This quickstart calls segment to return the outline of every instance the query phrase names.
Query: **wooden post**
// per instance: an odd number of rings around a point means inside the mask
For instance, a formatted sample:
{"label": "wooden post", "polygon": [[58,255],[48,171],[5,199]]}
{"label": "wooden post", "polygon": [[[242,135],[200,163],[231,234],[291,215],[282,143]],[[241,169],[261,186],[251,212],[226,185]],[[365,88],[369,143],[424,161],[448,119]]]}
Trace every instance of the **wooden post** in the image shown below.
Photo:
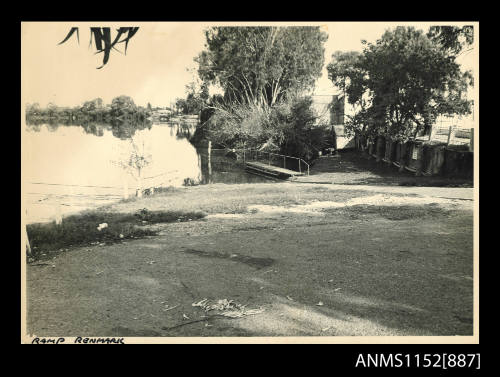
{"label": "wooden post", "polygon": [[474,128],[471,128],[470,131],[470,138],[469,149],[472,153],[474,150]]}
{"label": "wooden post", "polygon": [[381,142],[381,138],[379,135],[376,139],[375,146],[376,162],[380,162],[382,158],[381,153],[381,146],[382,146]]}
{"label": "wooden post", "polygon": [[301,160],[300,159],[298,160],[299,164],[299,173],[301,173]]}
{"label": "wooden post", "polygon": [[285,156],[283,157],[284,163],[284,167],[282,168],[286,168],[286,160],[285,162],[286,157]]}
{"label": "wooden post", "polygon": [[27,232],[27,228],[25,225],[25,230],[26,246],[28,255],[31,255],[31,249],[29,240]]}
{"label": "wooden post", "polygon": [[56,204],[55,213],[55,221],[56,225],[61,225],[62,223],[61,204],[57,203],[59,204]]}
{"label": "wooden post", "polygon": [[451,125],[449,128],[449,132],[447,141],[447,145],[449,145],[451,140],[452,131],[453,127]]}
{"label": "wooden post", "polygon": [[209,139],[208,144],[208,183],[211,183],[212,170],[211,167],[211,142]]}

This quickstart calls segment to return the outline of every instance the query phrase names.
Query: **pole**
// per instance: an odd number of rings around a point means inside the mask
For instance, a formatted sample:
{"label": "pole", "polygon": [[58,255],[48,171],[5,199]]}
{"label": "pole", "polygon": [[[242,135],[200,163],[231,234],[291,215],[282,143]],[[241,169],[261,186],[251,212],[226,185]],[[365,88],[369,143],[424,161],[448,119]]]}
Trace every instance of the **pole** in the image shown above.
{"label": "pole", "polygon": [[452,126],[449,127],[449,132],[447,141],[447,145],[451,144],[450,143],[452,132]]}
{"label": "pole", "polygon": [[286,168],[286,162],[285,161],[286,157],[284,156],[283,155],[284,167],[282,168]]}
{"label": "pole", "polygon": [[212,170],[211,167],[211,142],[209,139],[208,144],[208,183],[211,183]]}
{"label": "pole", "polygon": [[470,138],[469,149],[472,153],[474,150],[474,128],[471,128],[470,131]]}
{"label": "pole", "polygon": [[31,255],[31,248],[27,232],[27,228],[25,225],[25,230],[26,246],[28,255]]}

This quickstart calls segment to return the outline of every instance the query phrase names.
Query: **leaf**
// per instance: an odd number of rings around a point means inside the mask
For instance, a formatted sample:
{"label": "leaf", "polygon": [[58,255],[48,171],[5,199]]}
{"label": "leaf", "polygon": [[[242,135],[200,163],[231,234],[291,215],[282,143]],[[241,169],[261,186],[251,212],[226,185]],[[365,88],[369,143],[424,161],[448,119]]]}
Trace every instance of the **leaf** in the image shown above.
{"label": "leaf", "polygon": [[69,32],[63,41],[57,44],[60,45],[66,42],[74,33],[76,30],[77,39],[79,44],[79,31],[78,27],[72,27]]}
{"label": "leaf", "polygon": [[103,62],[102,66],[97,68],[97,69],[101,69],[108,62],[110,54],[111,48],[111,35],[110,28],[102,28],[103,37],[104,45],[105,43]]}
{"label": "leaf", "polygon": [[130,30],[129,31],[127,39],[125,41],[125,55],[127,50],[129,40],[136,34],[139,28],[140,27],[132,27],[128,29]]}
{"label": "leaf", "polygon": [[[117,30],[117,35],[112,42],[111,40],[111,32],[109,27],[107,28],[90,28],[94,36],[96,47],[96,55],[104,51],[103,64],[96,69],[101,69],[109,60],[111,50],[114,49],[119,52],[121,52],[115,48],[116,44],[125,42],[125,55],[128,45],[129,41],[139,28],[137,27],[122,27]],[[128,32],[127,38],[120,40],[120,36]],[[104,48],[102,43],[104,42]]]}
{"label": "leaf", "polygon": [[90,46],[92,43],[92,35],[94,36],[94,40],[97,52],[97,53],[102,52],[103,48],[102,47],[102,43],[103,35],[101,31],[101,28],[96,28],[94,27],[89,29],[91,29],[91,35]]}
{"label": "leaf", "polygon": [[114,40],[111,44],[111,47],[117,51],[121,52],[120,51],[114,47],[117,43],[120,43],[125,41],[126,40],[120,41],[119,40],[120,36],[126,32],[127,32],[129,28],[125,27],[120,27],[122,28],[117,29],[117,35]]}

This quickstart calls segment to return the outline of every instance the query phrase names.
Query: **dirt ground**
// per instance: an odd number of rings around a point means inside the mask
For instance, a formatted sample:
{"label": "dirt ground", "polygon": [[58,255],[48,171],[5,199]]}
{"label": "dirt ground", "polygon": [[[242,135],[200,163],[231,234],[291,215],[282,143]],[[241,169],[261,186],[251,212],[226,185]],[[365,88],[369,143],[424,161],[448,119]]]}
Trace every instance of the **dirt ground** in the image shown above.
{"label": "dirt ground", "polygon": [[[29,334],[40,336],[117,336],[121,337],[234,336],[290,336],[473,335],[473,205],[471,188],[437,187],[387,187],[368,184],[358,186],[288,182],[274,184],[212,185],[185,188],[166,195],[119,203],[110,208],[122,212],[145,207],[152,209],[187,207],[201,208],[209,215],[201,221],[155,225],[160,231],[158,236],[108,245],[75,248],[42,261],[27,265],[27,325]],[[213,304],[212,310],[202,303]]]}

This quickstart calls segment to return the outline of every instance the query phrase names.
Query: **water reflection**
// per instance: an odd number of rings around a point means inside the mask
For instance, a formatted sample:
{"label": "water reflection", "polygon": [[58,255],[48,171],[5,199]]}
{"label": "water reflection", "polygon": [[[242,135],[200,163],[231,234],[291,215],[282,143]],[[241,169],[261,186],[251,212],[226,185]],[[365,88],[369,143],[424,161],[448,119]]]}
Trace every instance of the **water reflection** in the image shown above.
{"label": "water reflection", "polygon": [[176,135],[177,139],[190,139],[192,136],[196,128],[196,124],[184,122],[183,122],[176,124]]}
{"label": "water reflection", "polygon": [[[145,124],[137,125],[125,122],[108,123],[89,123],[78,125],[48,124],[29,124],[25,136],[26,146],[24,150],[26,162],[23,166],[29,221],[48,221],[58,209],[64,214],[107,203],[128,195],[133,197],[139,188],[143,189],[183,185],[186,179],[195,184],[201,182],[201,173],[196,150],[187,139],[171,136],[171,131],[176,125]],[[132,148],[133,144],[144,146],[143,153],[151,156],[150,163],[140,168],[140,179],[128,170],[123,168],[133,157]]]}
{"label": "water reflection", "polygon": [[99,137],[103,136],[105,130],[111,131],[114,136],[120,139],[127,139],[133,137],[136,131],[146,129],[151,129],[153,124],[149,121],[138,122],[133,120],[127,120],[115,119],[107,123],[105,122],[96,122],[92,121],[79,123],[69,123],[59,122],[53,119],[46,121],[34,120],[26,125],[28,131],[39,132],[44,125],[50,132],[56,132],[61,127],[81,127],[87,134],[91,134]]}
{"label": "water reflection", "polygon": [[235,158],[227,157],[227,151],[222,149],[210,149],[207,147],[201,147],[197,149],[201,174],[201,184],[223,183],[230,184],[250,183],[269,182],[271,181],[263,177],[250,174],[245,172],[245,167],[242,155]]}
{"label": "water reflection", "polygon": [[[26,126],[26,163],[23,167],[25,180],[29,221],[49,221],[57,210],[65,214],[100,205],[117,200],[127,195],[134,196],[139,188],[144,189],[174,186],[215,183],[247,183],[267,181],[263,178],[244,173],[243,161],[226,158],[224,150],[210,150],[206,147],[195,148],[189,141],[196,129],[196,124],[185,122],[154,124],[148,122],[138,123],[123,121],[116,121],[111,123],[60,124],[56,123],[30,124]],[[129,163],[134,155],[133,144],[142,148],[142,152],[134,154],[136,158],[142,154],[150,156],[150,162],[140,168],[141,180],[122,167]]]}

